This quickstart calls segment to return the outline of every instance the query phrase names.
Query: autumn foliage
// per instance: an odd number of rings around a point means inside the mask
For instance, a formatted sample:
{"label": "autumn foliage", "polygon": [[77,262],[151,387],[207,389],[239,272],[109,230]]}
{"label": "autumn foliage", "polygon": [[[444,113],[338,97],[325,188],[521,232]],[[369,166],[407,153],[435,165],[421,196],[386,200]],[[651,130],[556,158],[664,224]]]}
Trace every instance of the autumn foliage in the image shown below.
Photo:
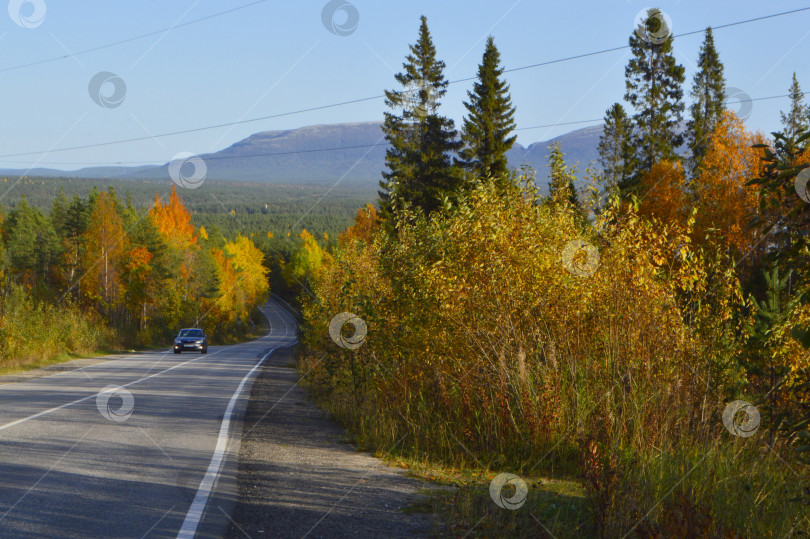
{"label": "autumn foliage", "polygon": [[119,201],[114,190],[92,193],[86,201],[75,197],[71,203],[65,198],[57,199],[49,217],[24,203],[10,212],[12,227],[6,227],[3,244],[12,246],[19,255],[9,261],[10,281],[22,285],[22,293],[44,298],[61,297],[63,302],[72,302],[103,320],[118,332],[128,345],[166,342],[181,326],[202,326],[216,339],[228,338],[250,328],[255,307],[264,301],[268,291],[267,274],[263,254],[248,237],[238,236],[232,240],[221,237],[211,237],[203,230],[197,231],[191,221],[192,216],[173,187],[167,201],[157,195],[152,207],[144,213]]}
{"label": "autumn foliage", "polygon": [[757,236],[748,229],[748,224],[758,208],[758,191],[755,187],[746,185],[750,180],[761,175],[763,150],[753,146],[765,142],[765,136],[748,131],[741,120],[732,112],[726,111],[710,139],[710,143],[699,170],[690,187],[696,202],[695,238],[699,240],[705,239],[712,231],[716,232],[722,245],[738,253],[746,253],[757,241]]}
{"label": "autumn foliage", "polygon": [[[432,219],[402,215],[395,237],[381,230],[356,241],[343,241],[309,282],[312,295],[304,294],[303,373],[325,407],[349,427],[365,445],[422,459],[427,455],[451,466],[483,466],[534,473],[542,469],[570,466],[573,457],[594,505],[595,528],[604,536],[622,535],[642,518],[641,535],[653,537],[701,529],[719,536],[727,533],[756,536],[791,509],[783,498],[728,500],[719,493],[757,481],[774,489],[782,479],[779,460],[727,444],[720,418],[726,394],[738,386],[744,374],[734,359],[745,344],[738,309],[746,303],[730,259],[692,243],[688,196],[681,165],[671,162],[654,167],[648,177],[640,214],[616,198],[602,210],[594,223],[585,223],[574,205],[533,203],[539,196],[529,183],[500,191],[490,184],[478,184],[464,202],[447,215]],[[350,312],[366,321],[369,335],[358,350],[341,349],[330,337],[329,322],[341,312]],[[590,270],[577,275],[565,259],[570,242],[584,242],[597,248],[573,255],[599,258],[573,264]],[[679,520],[685,512],[704,515],[698,525]],[[686,478],[671,471],[695,467],[703,466]],[[711,478],[723,477],[722,488]]]}
{"label": "autumn foliage", "polygon": [[650,218],[656,218],[666,223],[685,225],[690,207],[686,185],[686,180],[683,165],[677,161],[663,161],[653,165],[651,169],[642,175],[641,188],[644,194],[640,207],[640,215]]}
{"label": "autumn foliage", "polygon": [[645,218],[655,218],[665,223],[689,228],[691,238],[699,245],[711,245],[739,256],[747,253],[759,242],[758,232],[749,226],[759,207],[758,188],[746,184],[761,174],[764,151],[754,145],[766,143],[764,136],[747,130],[743,122],[733,112],[726,110],[716,128],[710,135],[706,153],[696,174],[688,181],[681,161],[663,161],[655,164],[641,176],[641,194],[638,213]]}

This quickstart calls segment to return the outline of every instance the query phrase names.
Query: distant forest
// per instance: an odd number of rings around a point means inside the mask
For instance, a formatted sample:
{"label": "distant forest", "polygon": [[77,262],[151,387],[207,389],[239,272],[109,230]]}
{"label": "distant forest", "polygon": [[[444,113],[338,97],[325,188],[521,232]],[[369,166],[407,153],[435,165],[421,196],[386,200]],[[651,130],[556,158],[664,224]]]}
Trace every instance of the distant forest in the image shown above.
{"label": "distant forest", "polygon": [[[372,188],[336,185],[287,185],[231,182],[207,180],[200,189],[183,189],[183,201],[192,214],[192,222],[196,227],[204,226],[207,230],[217,229],[224,237],[233,238],[239,233],[264,237],[271,231],[280,247],[287,233],[296,237],[304,228],[320,239],[324,234],[334,237],[352,223],[357,209],[376,199],[376,191]],[[75,193],[82,197],[88,196],[93,189],[104,190],[112,187],[125,202],[130,201],[136,209],[145,210],[152,208],[156,194],[167,200],[173,184],[168,178],[164,181],[146,180],[115,180],[25,177],[21,178],[1,177],[0,185],[0,215],[5,214],[25,197],[29,205],[48,212],[61,189],[70,197]]]}

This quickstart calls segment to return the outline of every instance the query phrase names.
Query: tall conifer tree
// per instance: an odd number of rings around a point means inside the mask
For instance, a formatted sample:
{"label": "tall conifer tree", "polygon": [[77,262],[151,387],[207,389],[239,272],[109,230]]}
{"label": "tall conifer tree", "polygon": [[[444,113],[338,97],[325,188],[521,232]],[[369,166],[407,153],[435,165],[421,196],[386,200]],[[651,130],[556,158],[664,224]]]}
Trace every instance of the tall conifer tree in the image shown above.
{"label": "tall conifer tree", "polygon": [[389,221],[393,211],[406,203],[428,215],[456,199],[461,190],[463,180],[460,169],[453,163],[453,154],[460,149],[461,143],[458,139],[453,120],[438,114],[439,101],[445,94],[448,83],[444,76],[445,63],[437,59],[435,46],[428,28],[426,17],[422,16],[417,43],[410,46],[410,53],[403,64],[403,72],[394,75],[402,90],[385,90],[386,104],[392,111],[385,113],[383,132],[390,145],[385,160],[388,170],[383,173],[380,195],[381,217]]}
{"label": "tall conifer tree", "polygon": [[616,103],[607,110],[604,120],[604,128],[598,147],[603,178],[608,186],[622,185],[626,183],[633,168],[633,161],[634,155],[632,144],[632,123],[621,103]]}
{"label": "tall conifer tree", "polygon": [[489,36],[483,58],[478,70],[478,77],[472,92],[468,91],[469,102],[463,103],[470,114],[463,121],[462,136],[463,149],[460,153],[462,167],[478,178],[490,176],[494,178],[504,178],[509,172],[506,154],[510,150],[516,139],[512,133],[515,128],[514,116],[515,112],[509,93],[509,87],[502,78],[504,70],[500,63],[500,54],[494,43],[494,38]]}
{"label": "tall conifer tree", "polygon": [[691,94],[695,102],[690,106],[691,119],[687,125],[690,160],[689,164],[692,175],[696,174],[699,167],[709,147],[709,137],[721,119],[726,98],[725,88],[724,67],[715,46],[712,31],[710,27],[706,29],[705,38],[700,50],[698,62],[698,70],[694,78]]}
{"label": "tall conifer tree", "polygon": [[781,119],[784,129],[784,135],[790,139],[795,139],[797,134],[810,128],[810,107],[804,103],[804,93],[801,88],[794,71],[791,86],[789,92],[790,104],[790,108],[788,112],[780,112]]}
{"label": "tall conifer tree", "polygon": [[635,108],[633,142],[636,153],[635,158],[636,166],[627,180],[620,186],[625,193],[637,190],[641,175],[662,160],[676,158],[676,149],[684,143],[680,125],[684,109],[683,96],[684,68],[676,62],[673,52],[673,38],[663,13],[654,7],[648,11],[645,21],[630,36],[629,43],[633,55],[625,69],[626,81],[625,100]]}

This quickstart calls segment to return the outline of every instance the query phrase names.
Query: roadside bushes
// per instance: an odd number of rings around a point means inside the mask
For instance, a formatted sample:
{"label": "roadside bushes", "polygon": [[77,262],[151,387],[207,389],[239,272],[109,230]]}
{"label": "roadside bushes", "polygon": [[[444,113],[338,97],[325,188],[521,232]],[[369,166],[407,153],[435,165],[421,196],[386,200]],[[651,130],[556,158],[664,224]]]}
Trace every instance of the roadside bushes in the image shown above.
{"label": "roadside bushes", "polygon": [[111,348],[117,345],[117,334],[94,315],[83,311],[74,305],[67,303],[57,305],[35,300],[22,286],[10,284],[8,294],[0,299],[0,368],[17,367],[26,364],[36,364],[67,353],[88,354],[101,349]]}
{"label": "roadside bushes", "polygon": [[[313,371],[313,381],[326,374],[330,388],[344,388],[368,404],[396,408],[400,431],[427,438],[451,455],[457,455],[457,439],[485,454],[518,456],[527,459],[562,436],[593,431],[594,424],[607,424],[611,433],[633,445],[657,440],[692,419],[691,409],[700,404],[697,378],[706,367],[699,359],[700,338],[687,327],[677,301],[678,288],[706,277],[692,261],[663,267],[681,241],[684,259],[688,254],[687,237],[666,230],[656,233],[648,222],[622,215],[625,226],[592,228],[571,205],[536,204],[515,187],[505,196],[485,183],[449,218],[432,221],[401,222],[397,239],[379,235],[372,244],[356,242],[340,251],[314,282],[319,301],[306,304],[308,346],[313,350],[329,350],[329,357]],[[333,352],[326,328],[333,315],[348,310],[362,317],[370,326],[367,344],[354,353]],[[570,273],[564,266],[565,247],[577,240],[594,246],[594,262],[575,259],[589,256],[586,250],[571,251],[569,264],[593,264]],[[627,405],[631,395],[646,404],[640,409]]]}
{"label": "roadside bushes", "polygon": [[[743,301],[729,261],[691,249],[689,229],[641,218],[615,201],[592,223],[569,201],[535,203],[537,194],[525,179],[504,189],[481,182],[449,215],[429,221],[404,211],[393,236],[378,230],[367,239],[345,241],[311,281],[314,296],[304,295],[304,355],[301,366],[311,387],[335,416],[349,426],[363,445],[457,465],[480,465],[532,474],[553,465],[578,474],[588,488],[598,529],[606,536],[645,520],[638,533],[664,531],[668,514],[682,510],[660,502],[657,493],[672,501],[680,495],[696,514],[708,514],[715,530],[753,530],[786,509],[785,497],[752,498],[730,517],[721,511],[718,487],[705,483],[706,475],[675,476],[661,472],[661,462],[696,463],[694,456],[708,450],[721,473],[750,478],[751,454],[727,464],[731,441],[720,420],[723,402],[739,387],[741,374],[733,360],[741,346],[735,308]],[[342,349],[329,338],[329,322],[340,312],[352,312],[367,323],[366,342],[357,350]],[[769,473],[779,467],[775,456],[759,455]],[[745,523],[758,513],[759,523]]]}

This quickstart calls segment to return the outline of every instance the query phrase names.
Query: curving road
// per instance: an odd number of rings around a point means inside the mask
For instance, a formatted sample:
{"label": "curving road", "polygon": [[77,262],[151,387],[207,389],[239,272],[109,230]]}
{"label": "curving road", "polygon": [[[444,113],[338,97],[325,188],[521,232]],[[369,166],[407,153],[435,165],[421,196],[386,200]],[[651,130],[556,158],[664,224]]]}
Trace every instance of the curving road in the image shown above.
{"label": "curving road", "polygon": [[262,308],[272,327],[268,336],[245,344],[221,347],[210,346],[208,355],[164,352],[140,353],[43,378],[0,386],[0,537],[70,538],[221,537],[227,526],[236,496],[235,472],[241,432],[240,423],[257,369],[273,350],[296,343],[296,321],[274,300]]}

